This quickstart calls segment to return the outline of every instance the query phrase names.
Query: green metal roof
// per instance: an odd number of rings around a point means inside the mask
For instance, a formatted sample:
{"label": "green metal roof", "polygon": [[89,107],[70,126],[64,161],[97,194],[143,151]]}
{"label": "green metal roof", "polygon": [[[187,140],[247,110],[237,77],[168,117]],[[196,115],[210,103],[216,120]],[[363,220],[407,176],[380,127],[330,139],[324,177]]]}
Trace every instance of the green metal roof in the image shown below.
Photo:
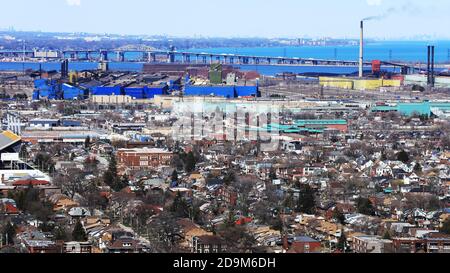
{"label": "green metal roof", "polygon": [[391,106],[376,106],[372,108],[372,112],[381,111],[385,112],[390,111],[398,111],[397,107]]}
{"label": "green metal roof", "polygon": [[346,120],[297,120],[296,119],[295,124],[299,126],[314,125],[346,125],[348,124]]}
{"label": "green metal roof", "polygon": [[426,101],[419,103],[400,103],[395,106],[376,106],[372,107],[371,111],[374,112],[380,111],[384,112],[391,111],[397,111],[403,115],[408,115],[410,116],[417,113],[421,115],[431,115],[431,108],[437,108],[441,110],[450,110],[450,102],[430,102]]}

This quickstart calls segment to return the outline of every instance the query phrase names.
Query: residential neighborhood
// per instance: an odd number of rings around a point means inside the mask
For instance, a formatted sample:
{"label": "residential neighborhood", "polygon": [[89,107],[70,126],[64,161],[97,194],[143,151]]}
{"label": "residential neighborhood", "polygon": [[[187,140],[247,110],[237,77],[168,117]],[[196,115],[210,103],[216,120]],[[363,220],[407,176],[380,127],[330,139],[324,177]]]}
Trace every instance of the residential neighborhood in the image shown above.
{"label": "residential neighborhood", "polygon": [[[277,149],[264,151],[264,140],[236,139],[214,137],[219,131],[205,132],[201,138],[195,136],[173,139],[173,126],[177,119],[172,109],[149,104],[98,110],[94,114],[81,103],[26,101],[7,105],[3,113],[7,127],[1,136],[2,167],[0,189],[1,251],[27,253],[343,253],[450,253],[450,154],[449,121],[434,115],[407,115],[397,112],[378,112],[367,102],[348,103],[337,110],[332,101],[319,112],[314,111],[317,103],[304,101],[282,111],[277,129]],[[112,124],[126,124],[120,132]],[[151,117],[162,115],[168,117],[157,121]],[[301,112],[293,111],[301,104]],[[207,103],[216,106],[216,99]],[[41,138],[42,135],[54,135],[50,138]],[[237,125],[237,130],[249,130]]]}

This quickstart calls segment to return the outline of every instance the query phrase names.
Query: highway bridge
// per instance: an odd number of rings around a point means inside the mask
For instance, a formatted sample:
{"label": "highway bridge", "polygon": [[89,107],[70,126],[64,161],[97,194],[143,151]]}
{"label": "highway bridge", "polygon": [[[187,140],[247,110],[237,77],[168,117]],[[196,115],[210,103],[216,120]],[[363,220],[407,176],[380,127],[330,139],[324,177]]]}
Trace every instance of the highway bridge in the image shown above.
{"label": "highway bridge", "polygon": [[[95,50],[76,50],[46,51],[0,51],[0,58],[24,58],[30,61],[37,60],[42,61],[59,61],[66,59],[73,61],[85,61],[96,62],[103,61],[126,62],[168,63],[197,64],[207,64],[218,63],[234,65],[271,65],[294,66],[358,66],[358,61],[323,59],[292,57],[257,56],[236,54],[226,54],[169,50],[165,50],[134,48],[119,48],[121,49]],[[380,63],[385,67],[403,68],[411,72],[422,68],[412,64],[387,62],[383,61]],[[371,62],[365,62],[365,65],[371,65]],[[439,65],[435,68],[446,68]]]}

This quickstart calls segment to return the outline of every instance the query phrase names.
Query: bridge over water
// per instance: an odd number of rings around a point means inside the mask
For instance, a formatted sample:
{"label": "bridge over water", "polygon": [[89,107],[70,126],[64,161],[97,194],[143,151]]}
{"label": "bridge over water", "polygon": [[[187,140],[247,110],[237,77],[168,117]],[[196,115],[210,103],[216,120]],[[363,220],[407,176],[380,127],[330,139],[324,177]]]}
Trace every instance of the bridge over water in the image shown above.
{"label": "bridge over water", "polygon": [[[0,58],[25,58],[29,60],[60,61],[67,58],[71,61],[83,61],[96,62],[103,61],[126,62],[165,63],[200,64],[208,64],[219,63],[233,65],[267,65],[290,66],[358,66],[358,61],[323,59],[292,57],[284,57],[264,56],[233,54],[225,54],[168,50],[164,50],[133,48],[122,48],[118,49],[92,50],[66,50],[46,52],[38,51],[0,51]],[[413,64],[403,63],[395,63],[383,61],[380,63],[385,67],[404,68],[408,71],[412,71],[423,68]],[[446,68],[442,65],[437,65],[436,68]],[[371,65],[371,62],[365,62],[365,65]]]}

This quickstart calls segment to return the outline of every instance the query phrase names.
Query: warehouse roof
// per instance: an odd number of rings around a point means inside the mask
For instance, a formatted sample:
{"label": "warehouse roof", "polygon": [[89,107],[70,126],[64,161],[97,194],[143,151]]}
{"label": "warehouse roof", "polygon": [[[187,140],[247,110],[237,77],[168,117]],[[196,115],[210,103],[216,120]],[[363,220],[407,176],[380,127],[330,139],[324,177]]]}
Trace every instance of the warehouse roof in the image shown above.
{"label": "warehouse roof", "polygon": [[19,136],[15,134],[10,131],[5,131],[0,134],[0,150],[2,150],[20,141],[21,140],[20,136]]}

